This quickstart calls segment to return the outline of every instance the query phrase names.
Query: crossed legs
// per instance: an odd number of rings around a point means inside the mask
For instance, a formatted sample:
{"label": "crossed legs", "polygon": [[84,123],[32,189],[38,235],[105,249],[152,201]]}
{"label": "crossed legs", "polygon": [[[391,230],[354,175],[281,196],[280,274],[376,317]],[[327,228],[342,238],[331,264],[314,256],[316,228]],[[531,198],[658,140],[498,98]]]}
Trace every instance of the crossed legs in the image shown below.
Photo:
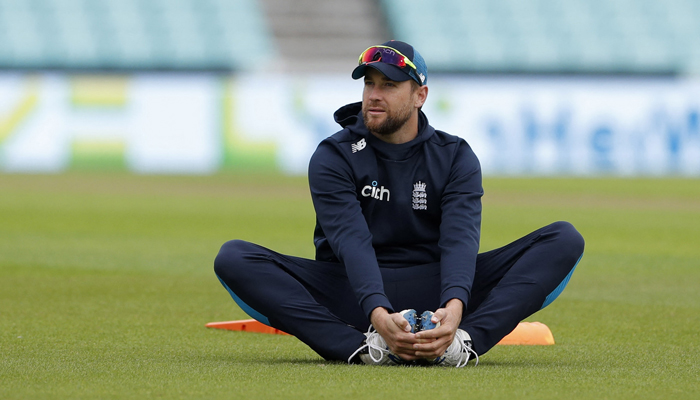
{"label": "crossed legs", "polygon": [[[296,336],[324,358],[331,360],[346,360],[362,343],[369,321],[358,304],[342,264],[318,261],[283,255],[251,243],[235,240],[224,244],[215,260],[215,271],[222,283],[242,309],[260,321]],[[540,229],[501,248],[479,254],[471,297],[460,327],[469,333],[478,354],[484,354],[502,338],[513,330],[518,323],[554,300],[566,284],[583,252],[583,239],[570,223],[558,222]],[[382,269],[386,295],[397,309],[410,308],[433,311],[439,307],[439,270],[434,264],[403,269]]]}

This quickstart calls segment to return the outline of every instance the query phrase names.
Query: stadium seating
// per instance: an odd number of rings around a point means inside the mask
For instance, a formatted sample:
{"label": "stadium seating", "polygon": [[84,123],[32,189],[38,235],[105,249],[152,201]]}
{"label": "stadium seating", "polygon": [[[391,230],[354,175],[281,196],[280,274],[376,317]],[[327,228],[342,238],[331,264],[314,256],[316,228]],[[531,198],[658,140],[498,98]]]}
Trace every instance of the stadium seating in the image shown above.
{"label": "stadium seating", "polygon": [[693,0],[447,0],[433,2],[419,0],[382,0],[383,7],[396,38],[413,43],[430,61],[431,69],[445,71],[507,72],[638,73],[700,73],[700,2]]}
{"label": "stadium seating", "polygon": [[8,68],[111,69],[222,70],[260,69],[273,60],[276,52],[271,32],[267,25],[262,8],[257,0],[0,0],[0,67]]}
{"label": "stadium seating", "polygon": [[[0,0],[0,68],[60,69],[173,70],[257,70],[275,69],[275,62],[284,57],[287,65],[294,65],[294,55],[302,55],[304,60],[319,47],[336,51],[328,60],[338,60],[339,70],[354,59],[369,31],[374,36],[386,36],[380,13],[374,12],[374,0],[338,7],[342,2],[324,2],[325,8],[310,0],[287,4],[280,0]],[[696,0],[379,0],[392,37],[413,43],[429,61],[432,71],[456,72],[700,74],[700,1]],[[278,37],[273,35],[272,22]]]}

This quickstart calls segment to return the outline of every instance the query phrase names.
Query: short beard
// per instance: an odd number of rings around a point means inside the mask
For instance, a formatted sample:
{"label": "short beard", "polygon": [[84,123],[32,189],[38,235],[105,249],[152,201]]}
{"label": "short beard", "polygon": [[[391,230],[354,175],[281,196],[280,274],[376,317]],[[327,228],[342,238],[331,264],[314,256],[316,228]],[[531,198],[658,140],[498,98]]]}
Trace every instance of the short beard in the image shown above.
{"label": "short beard", "polygon": [[411,110],[410,106],[409,106],[397,111],[394,116],[387,113],[387,117],[382,123],[371,126],[368,122],[368,118],[367,111],[363,110],[363,118],[365,125],[371,133],[376,134],[374,135],[388,136],[394,133],[404,126],[411,117]]}

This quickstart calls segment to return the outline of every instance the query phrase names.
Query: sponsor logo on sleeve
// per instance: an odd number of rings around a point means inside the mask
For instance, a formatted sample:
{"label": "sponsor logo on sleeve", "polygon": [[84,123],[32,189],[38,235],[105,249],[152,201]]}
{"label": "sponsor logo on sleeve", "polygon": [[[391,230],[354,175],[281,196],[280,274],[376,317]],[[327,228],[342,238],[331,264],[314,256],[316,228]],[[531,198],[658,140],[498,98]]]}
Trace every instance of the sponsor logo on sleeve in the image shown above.
{"label": "sponsor logo on sleeve", "polygon": [[362,138],[362,139],[355,143],[352,143],[351,146],[352,153],[354,153],[358,152],[362,150],[366,147],[366,142],[365,138]]}

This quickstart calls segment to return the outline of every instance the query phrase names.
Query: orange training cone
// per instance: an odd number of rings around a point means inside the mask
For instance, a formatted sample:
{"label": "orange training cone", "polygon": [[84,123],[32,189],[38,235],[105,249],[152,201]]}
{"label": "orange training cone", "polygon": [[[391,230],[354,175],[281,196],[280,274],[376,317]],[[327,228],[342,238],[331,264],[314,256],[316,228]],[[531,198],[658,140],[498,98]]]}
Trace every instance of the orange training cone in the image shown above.
{"label": "orange training cone", "polygon": [[555,344],[554,338],[550,329],[545,324],[538,322],[520,322],[516,328],[509,334],[502,339],[498,344],[501,345],[551,345]]}
{"label": "orange training cone", "polygon": [[205,325],[206,327],[236,331],[255,332],[259,333],[276,334],[289,335],[282,331],[264,324],[254,319],[247,319],[245,320],[239,320],[220,322],[212,322]]}

